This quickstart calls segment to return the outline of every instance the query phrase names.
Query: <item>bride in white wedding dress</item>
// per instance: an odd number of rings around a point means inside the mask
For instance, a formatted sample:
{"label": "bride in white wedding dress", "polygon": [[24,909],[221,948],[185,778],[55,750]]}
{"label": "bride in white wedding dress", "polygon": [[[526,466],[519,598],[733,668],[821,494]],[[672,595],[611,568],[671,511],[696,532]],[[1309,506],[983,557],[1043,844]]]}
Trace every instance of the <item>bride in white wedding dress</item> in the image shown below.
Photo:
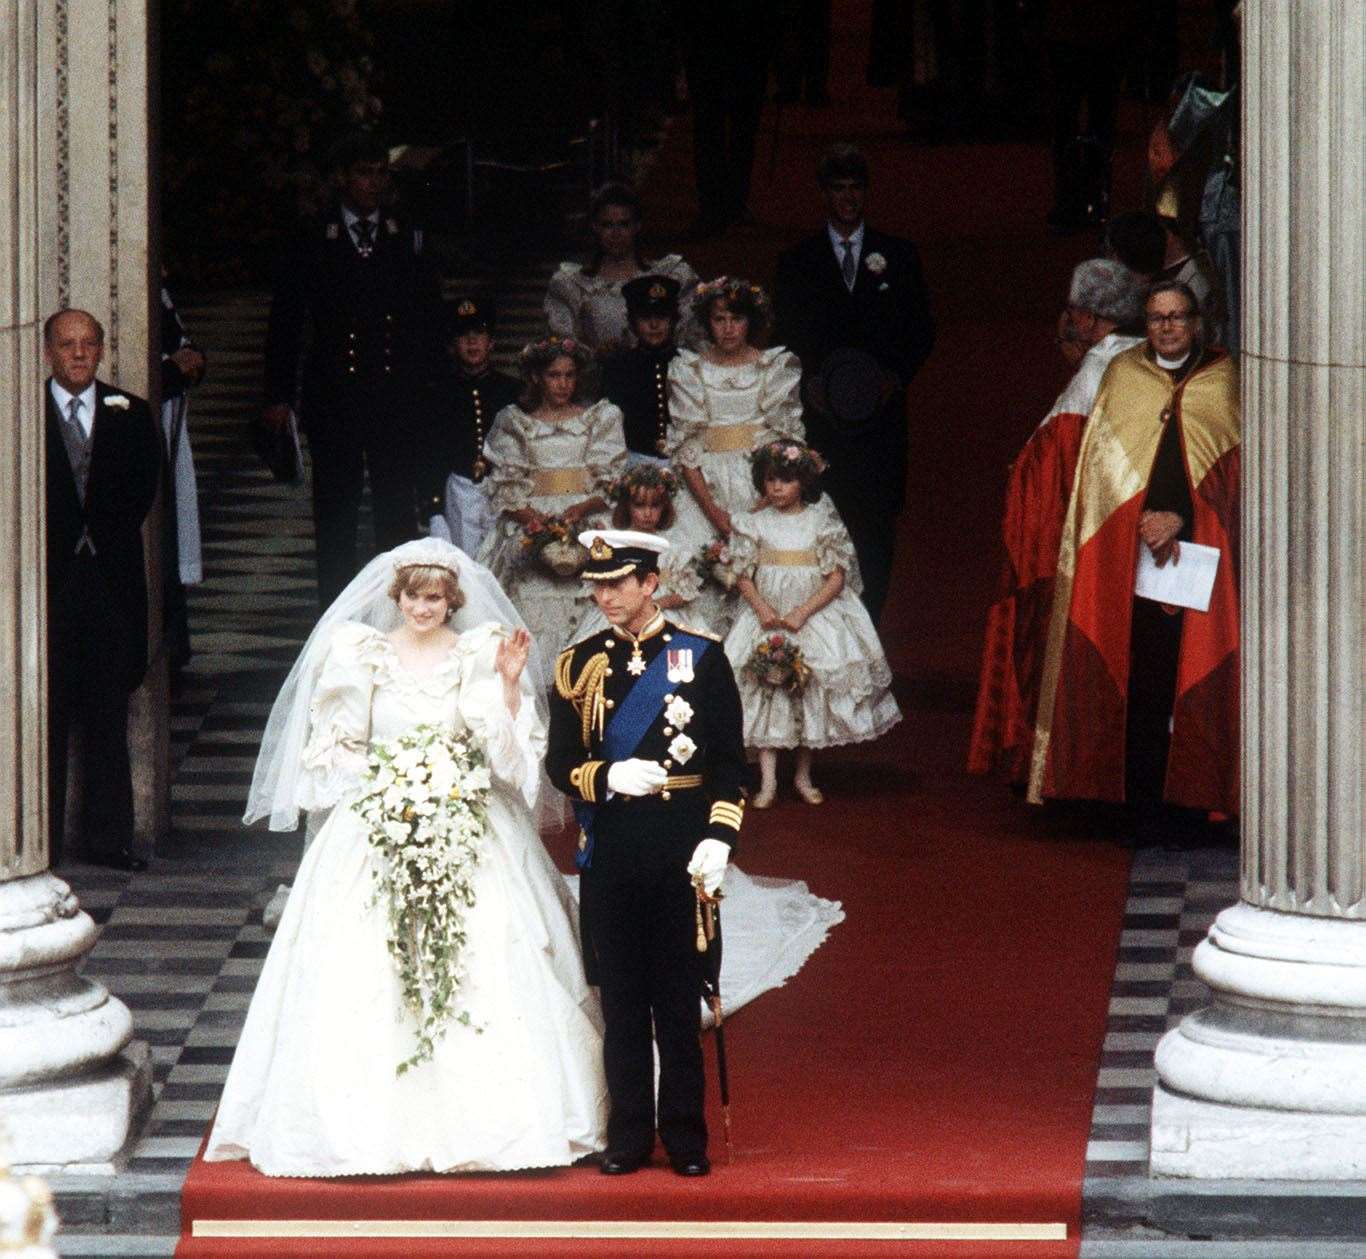
{"label": "bride in white wedding dress", "polygon": [[[321,1177],[423,1171],[501,1171],[566,1165],[603,1148],[607,1104],[597,998],[584,979],[573,896],[540,842],[534,817],[546,731],[536,652],[516,613],[489,573],[449,544],[425,538],[374,559],[323,616],[280,693],[263,739],[245,820],[270,816],[272,829],[294,830],[300,812],[331,811],[307,848],[255,991],[204,1156],[208,1161],[247,1159],[267,1175]],[[417,1047],[418,1023],[404,1002],[398,967],[390,952],[388,912],[373,876],[380,858],[355,810],[370,746],[427,725],[439,727],[480,746],[492,776],[486,836],[473,876],[474,904],[466,910],[458,1002],[470,1021],[450,1020],[428,1059],[398,1073]],[[728,880],[726,971],[736,977],[733,1006],[792,976],[843,914],[798,883],[746,879]]]}

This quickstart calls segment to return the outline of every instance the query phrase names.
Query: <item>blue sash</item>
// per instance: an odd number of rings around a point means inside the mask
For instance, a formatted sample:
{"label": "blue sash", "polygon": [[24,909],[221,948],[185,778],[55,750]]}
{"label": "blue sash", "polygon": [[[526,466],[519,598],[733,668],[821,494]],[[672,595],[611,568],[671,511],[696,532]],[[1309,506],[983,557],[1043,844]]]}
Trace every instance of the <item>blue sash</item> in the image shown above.
{"label": "blue sash", "polygon": [[[602,759],[608,763],[631,758],[665,704],[665,697],[675,685],[668,680],[668,657],[671,650],[692,649],[694,668],[712,643],[706,639],[675,630],[668,646],[659,652],[622,701],[607,724],[600,749]],[[577,800],[573,802],[574,814],[587,842],[575,851],[575,864],[581,870],[590,867],[594,843],[594,821],[599,805]],[[601,789],[606,792],[605,776]]]}

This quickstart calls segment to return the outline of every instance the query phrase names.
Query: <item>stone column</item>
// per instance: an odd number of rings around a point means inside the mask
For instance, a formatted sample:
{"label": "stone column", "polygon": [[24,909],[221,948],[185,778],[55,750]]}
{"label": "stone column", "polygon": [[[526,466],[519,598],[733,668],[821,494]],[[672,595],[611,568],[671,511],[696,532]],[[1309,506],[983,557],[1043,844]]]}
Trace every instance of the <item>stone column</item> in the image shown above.
{"label": "stone column", "polygon": [[[0,237],[12,245],[0,252],[0,433],[6,452],[0,463],[0,706],[8,750],[0,759],[0,1074],[0,1118],[15,1162],[22,1165],[105,1165],[125,1144],[150,1092],[147,1046],[131,1044],[132,1016],[103,986],[75,973],[98,933],[65,884],[50,873],[47,848],[44,479],[41,320],[58,305],[58,292],[106,317],[137,284],[124,280],[101,304],[93,287],[72,292],[73,281],[91,272],[72,258],[72,223],[97,221],[111,239],[108,192],[94,205],[75,195],[61,171],[73,134],[67,98],[71,65],[66,37],[72,16],[63,0],[9,0],[0,7],[0,180]],[[126,362],[130,344],[147,359],[147,314],[121,318]],[[107,152],[114,148],[108,115],[88,124],[105,128]]]}
{"label": "stone column", "polygon": [[1366,506],[1362,207],[1363,9],[1359,0],[1249,0],[1244,6],[1243,525],[1242,537],[1243,791],[1241,903],[1223,912],[1194,954],[1194,971],[1213,989],[1214,1005],[1185,1018],[1158,1046],[1150,1163],[1155,1174],[1229,1178],[1366,1179],[1366,794],[1363,790],[1363,724],[1366,720]]}

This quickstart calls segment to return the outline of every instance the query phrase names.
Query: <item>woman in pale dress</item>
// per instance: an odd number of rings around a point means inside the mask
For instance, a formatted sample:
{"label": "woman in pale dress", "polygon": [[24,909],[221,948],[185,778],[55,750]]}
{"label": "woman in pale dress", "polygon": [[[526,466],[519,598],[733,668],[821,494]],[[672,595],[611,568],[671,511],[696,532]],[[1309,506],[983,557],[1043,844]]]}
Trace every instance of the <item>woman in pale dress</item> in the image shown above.
{"label": "woman in pale dress", "polygon": [[[677,501],[676,543],[694,552],[723,543],[730,537],[732,514],[753,510],[758,499],[751,476],[750,455],[756,448],[776,439],[804,440],[799,365],[796,356],[781,347],[761,349],[769,320],[769,303],[762,289],[742,279],[721,277],[698,288],[693,314],[707,342],[700,351],[681,349],[669,368],[670,424],[666,440],[671,466],[685,486]],[[734,618],[735,598],[710,582],[698,608],[716,630],[725,634]]]}
{"label": "woman in pale dress", "polygon": [[[580,530],[603,524],[610,486],[627,464],[621,410],[609,401],[587,402],[591,352],[575,339],[552,336],[526,346],[519,359],[526,390],[520,402],[499,411],[484,447],[492,468],[486,482],[497,518],[477,557],[497,576],[541,647],[547,670],[560,649],[575,640],[578,623],[585,609],[576,572],[558,575],[536,558],[536,548],[527,543],[551,524],[563,521],[570,539]],[[548,687],[552,679],[547,671],[540,680]]]}
{"label": "woman in pale dress", "polygon": [[[271,713],[250,795],[246,820],[269,815],[274,829],[293,829],[300,811],[331,811],[304,856],[252,1001],[205,1155],[209,1161],[246,1158],[267,1175],[321,1177],[413,1171],[498,1171],[569,1164],[602,1147],[605,1116],[600,1009],[584,978],[572,897],[538,838],[533,812],[545,735],[544,701],[528,667],[530,638],[490,575],[451,545],[425,538],[375,558],[347,588],[314,630]],[[475,904],[466,910],[459,999],[471,1022],[450,1021],[428,1059],[400,1073],[396,1068],[413,1055],[419,1028],[406,1003],[389,946],[387,906],[374,893],[381,858],[354,809],[371,745],[422,726],[436,726],[479,746],[493,776],[482,855],[474,871]]]}
{"label": "woman in pale dress", "polygon": [[[753,486],[764,496],[758,511],[733,515],[730,551],[744,605],[726,639],[725,649],[734,669],[743,705],[746,748],[757,749],[762,781],[750,804],[760,809],[770,806],[775,798],[778,749],[797,749],[794,789],[805,802],[818,805],[825,799],[811,778],[813,750],[879,738],[902,718],[890,689],[892,674],[873,624],[859,596],[862,588],[852,542],[836,509],[819,488],[822,458],[803,444],[778,441],[759,448],[752,461]],[[796,644],[809,675],[801,689],[783,686],[750,663],[757,647],[777,637]]]}
{"label": "woman in pale dress", "polygon": [[678,254],[667,254],[649,261],[640,252],[639,239],[642,226],[642,208],[636,193],[623,183],[607,183],[595,195],[591,203],[589,221],[595,243],[588,263],[562,262],[551,278],[543,307],[552,333],[584,342],[599,354],[631,343],[623,285],[636,277],[651,274],[668,276],[679,284],[679,304],[681,315],[686,316],[699,277]]}

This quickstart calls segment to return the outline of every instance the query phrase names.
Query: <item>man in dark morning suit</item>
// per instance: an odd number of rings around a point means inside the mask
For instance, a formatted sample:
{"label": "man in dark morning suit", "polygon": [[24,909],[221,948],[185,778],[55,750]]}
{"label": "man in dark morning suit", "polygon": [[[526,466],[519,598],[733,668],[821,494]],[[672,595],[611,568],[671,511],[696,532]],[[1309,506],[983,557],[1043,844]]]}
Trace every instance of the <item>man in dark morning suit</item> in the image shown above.
{"label": "man in dark morning suit", "polygon": [[79,828],[86,860],[127,870],[140,870],[147,864],[132,853],[134,813],[127,735],[128,700],[145,675],[148,653],[148,606],[142,526],[154,502],[161,473],[161,440],[147,402],[95,379],[104,351],[104,328],[85,310],[64,310],[49,318],[44,329],[44,352],[51,373],[45,388],[50,853],[54,864],[61,860],[65,825],[68,733],[74,720],[82,742],[85,783],[83,812]]}
{"label": "man in dark morning suit", "polygon": [[[918,253],[912,242],[876,230],[863,222],[869,170],[865,156],[851,145],[838,145],[823,156],[817,172],[828,215],[827,225],[779,257],[775,287],[776,340],[798,355],[802,365],[807,438],[830,463],[824,485],[849,529],[862,570],[865,604],[875,622],[886,600],[892,565],[897,517],[904,505],[907,468],[906,390],[933,347],[934,328]],[[860,350],[873,359],[876,379],[866,384],[881,400],[867,420],[850,425],[831,412],[841,409],[826,396],[822,372],[834,350]]]}
{"label": "man in dark morning suit", "polygon": [[428,431],[417,471],[423,518],[439,529],[436,517],[444,517],[451,542],[473,557],[496,516],[482,486],[489,469],[484,446],[498,412],[516,401],[522,390],[521,381],[492,367],[491,355],[496,309],[486,296],[465,295],[457,298],[446,315],[448,354],[433,378],[421,408]]}
{"label": "man in dark morning suit", "polygon": [[[611,628],[588,637],[559,654],[552,694],[547,770],[554,785],[571,797],[582,830],[577,862],[582,871],[580,925],[588,980],[600,988],[605,1025],[604,1060],[610,1106],[603,1174],[633,1173],[649,1161],[658,1131],[675,1172],[686,1177],[708,1173],[699,1001],[704,975],[703,955],[697,952],[695,877],[711,896],[719,888],[744,815],[742,789],[748,780],[743,744],[741,700],[720,641],[667,619],[654,604],[659,553],[669,544],[656,534],[606,530],[580,534],[590,556],[583,574]],[[660,1064],[657,1108],[654,1086],[652,1028]]]}
{"label": "man in dark morning suit", "polygon": [[[422,232],[404,226],[380,209],[387,180],[387,150],[373,137],[360,135],[340,147],[335,160],[342,184],[339,200],[329,213],[310,223],[285,257],[272,301],[266,346],[266,424],[278,428],[286,424],[296,397],[312,457],[314,514],[320,602],[326,608],[357,571],[357,521],[365,477],[369,475],[377,547],[386,551],[416,535],[414,452],[420,391],[437,357],[439,336],[438,279],[422,255]],[[305,331],[312,337],[305,356]]]}
{"label": "man in dark morning suit", "polygon": [[621,287],[635,344],[606,356],[602,363],[602,389],[605,396],[623,411],[626,446],[631,455],[662,463],[669,420],[668,367],[677,353],[675,334],[678,317],[679,282],[671,277],[649,274],[634,278]]}

